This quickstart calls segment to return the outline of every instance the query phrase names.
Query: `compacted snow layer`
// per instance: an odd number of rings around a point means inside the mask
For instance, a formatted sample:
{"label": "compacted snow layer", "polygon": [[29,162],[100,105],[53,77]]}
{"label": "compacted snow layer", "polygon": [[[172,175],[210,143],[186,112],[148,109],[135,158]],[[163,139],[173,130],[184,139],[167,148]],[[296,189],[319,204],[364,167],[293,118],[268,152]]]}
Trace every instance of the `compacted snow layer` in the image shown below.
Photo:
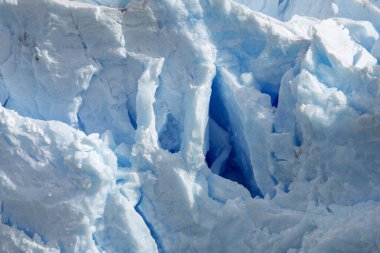
{"label": "compacted snow layer", "polygon": [[0,166],[0,252],[327,252],[380,252],[380,76],[379,3],[375,1],[297,1],[161,0],[132,1],[128,0],[0,0]]}

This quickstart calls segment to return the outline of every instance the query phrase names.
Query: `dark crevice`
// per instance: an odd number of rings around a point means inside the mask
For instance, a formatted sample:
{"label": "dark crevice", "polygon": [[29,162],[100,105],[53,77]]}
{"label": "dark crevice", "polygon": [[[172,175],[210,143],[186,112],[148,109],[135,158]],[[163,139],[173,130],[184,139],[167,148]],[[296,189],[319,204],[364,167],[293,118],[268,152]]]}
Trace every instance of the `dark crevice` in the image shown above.
{"label": "dark crevice", "polygon": [[281,17],[282,21],[284,19],[285,13],[289,6],[289,2],[291,1],[288,0],[279,0],[278,5],[278,13],[277,13],[279,17]]}
{"label": "dark crevice", "polygon": [[87,134],[86,127],[82,120],[81,119],[79,115],[80,114],[77,114],[78,124],[78,126],[79,130],[80,130],[85,133]]}
{"label": "dark crevice", "polygon": [[118,185],[122,185],[127,181],[123,178],[119,178],[121,179],[116,179],[115,183]]}
{"label": "dark crevice", "polygon": [[79,20],[77,23],[74,17],[73,13],[71,13],[71,18],[74,25],[74,27],[76,31],[82,46],[85,51],[85,55],[87,56],[87,48],[88,48],[86,43],[83,38],[79,30]]}
{"label": "dark crevice", "polygon": [[208,167],[211,168],[212,165],[215,161],[217,157],[216,158],[213,151],[214,150],[210,148],[208,152],[206,154],[205,159]]}
{"label": "dark crevice", "polygon": [[10,227],[13,227],[14,225],[10,218],[5,215],[5,205],[3,201],[2,200],[1,205],[0,209],[1,208],[0,212],[1,218],[1,223]]}
{"label": "dark crevice", "polygon": [[92,238],[96,246],[98,247],[99,245],[98,239],[96,237],[94,233],[92,234]]}
{"label": "dark crevice", "polygon": [[136,212],[140,215],[144,222],[147,226],[150,231],[150,233],[156,244],[159,253],[164,253],[164,250],[162,242],[157,233],[152,225],[147,219],[144,214],[139,207],[143,199],[143,195],[141,195],[141,197],[135,207]]}
{"label": "dark crevice", "polygon": [[227,110],[224,103],[222,98],[218,89],[218,85],[219,85],[216,80],[215,78],[212,84],[212,90],[209,108],[209,116],[222,128],[226,131],[228,132],[229,131],[230,125]]}
{"label": "dark crevice", "polygon": [[10,99],[9,95],[4,102],[3,105],[4,108],[7,108],[7,106],[10,100]]}
{"label": "dark crevice", "polygon": [[223,150],[229,145],[230,149],[228,156],[221,158],[225,160],[220,164],[220,168],[216,170],[220,176],[238,183],[247,188],[253,197],[257,196],[264,197],[261,191],[257,186],[252,170],[251,163],[249,157],[245,154],[244,149],[245,144],[239,142],[244,141],[235,133],[234,135],[233,124],[239,124],[236,122],[231,122],[229,113],[232,113],[226,107],[224,100],[221,93],[220,86],[224,84],[218,82],[216,77],[212,85],[212,90],[209,109],[210,120],[214,121],[222,130],[218,131],[224,131],[229,137],[221,141],[221,134],[214,134],[215,130],[209,128],[209,149],[206,155],[206,162],[210,169],[220,156]]}
{"label": "dark crevice", "polygon": [[271,175],[271,179],[274,185],[278,185],[279,182],[278,181],[273,175]]}
{"label": "dark crevice", "polygon": [[290,183],[285,183],[284,185],[284,189],[283,189],[285,193],[289,193],[289,189]]}
{"label": "dark crevice", "polygon": [[180,128],[179,122],[177,120],[170,112],[167,116],[165,125],[162,128],[159,134],[159,143],[161,148],[167,150],[172,153],[176,153],[179,152],[181,143]]}
{"label": "dark crevice", "polygon": [[278,104],[279,94],[279,89],[280,85],[266,84],[262,84],[261,87],[260,91],[265,94],[269,95],[271,98],[271,103],[273,107],[277,108]]}
{"label": "dark crevice", "polygon": [[303,139],[302,135],[302,131],[301,130],[296,123],[295,132],[295,137],[294,135],[295,141],[294,139],[295,143],[295,146],[300,147],[302,146]]}
{"label": "dark crevice", "polygon": [[220,175],[221,176],[236,182],[242,185],[246,188],[249,189],[249,183],[246,179],[242,170],[241,165],[240,165],[234,149],[233,149],[228,158],[226,162],[225,166]]}
{"label": "dark crevice", "polygon": [[131,114],[133,113],[130,112],[130,110],[128,110],[128,116],[131,124],[135,130],[137,129],[137,125],[135,116]]}

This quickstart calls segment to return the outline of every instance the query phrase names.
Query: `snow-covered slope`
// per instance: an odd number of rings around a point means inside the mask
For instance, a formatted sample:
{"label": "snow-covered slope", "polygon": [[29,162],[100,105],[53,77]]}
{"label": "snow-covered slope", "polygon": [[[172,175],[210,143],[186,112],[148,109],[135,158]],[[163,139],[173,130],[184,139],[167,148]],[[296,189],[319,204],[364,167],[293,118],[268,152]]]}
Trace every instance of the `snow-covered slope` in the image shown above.
{"label": "snow-covered slope", "polygon": [[380,89],[380,10],[377,1],[310,1],[151,0],[0,0],[0,232],[0,252],[380,252]]}

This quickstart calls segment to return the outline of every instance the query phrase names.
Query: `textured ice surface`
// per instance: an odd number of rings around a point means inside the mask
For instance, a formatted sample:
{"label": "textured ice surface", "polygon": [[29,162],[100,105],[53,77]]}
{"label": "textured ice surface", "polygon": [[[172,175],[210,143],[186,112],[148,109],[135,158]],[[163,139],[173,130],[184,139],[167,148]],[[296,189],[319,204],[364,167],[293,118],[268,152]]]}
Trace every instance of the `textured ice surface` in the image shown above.
{"label": "textured ice surface", "polygon": [[279,0],[253,1],[243,0],[145,0],[0,0],[0,167],[0,252],[7,252],[332,252],[380,252],[380,66],[380,5],[378,1],[354,0]]}

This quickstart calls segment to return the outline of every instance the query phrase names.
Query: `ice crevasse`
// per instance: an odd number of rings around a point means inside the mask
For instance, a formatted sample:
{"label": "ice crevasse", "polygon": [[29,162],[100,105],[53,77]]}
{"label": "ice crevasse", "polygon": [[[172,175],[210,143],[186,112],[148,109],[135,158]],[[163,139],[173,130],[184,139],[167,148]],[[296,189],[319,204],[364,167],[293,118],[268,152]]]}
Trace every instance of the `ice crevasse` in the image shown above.
{"label": "ice crevasse", "polygon": [[369,252],[380,252],[380,9],[380,2],[373,0],[268,0],[264,1],[232,0],[0,0],[0,252],[279,252]]}

